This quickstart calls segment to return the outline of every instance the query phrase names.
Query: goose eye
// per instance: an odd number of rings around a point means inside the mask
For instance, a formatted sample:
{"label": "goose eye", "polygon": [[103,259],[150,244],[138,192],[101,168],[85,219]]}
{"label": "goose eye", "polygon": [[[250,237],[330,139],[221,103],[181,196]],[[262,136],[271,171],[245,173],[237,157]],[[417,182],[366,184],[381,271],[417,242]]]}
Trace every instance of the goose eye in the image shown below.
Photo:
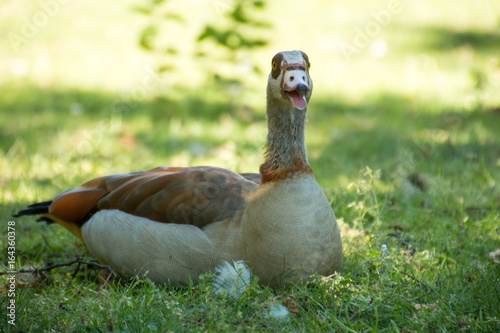
{"label": "goose eye", "polygon": [[311,65],[308,61],[307,66],[308,71],[311,67]]}
{"label": "goose eye", "polygon": [[277,69],[277,65],[276,62],[273,62],[272,65],[272,69],[275,70]]}

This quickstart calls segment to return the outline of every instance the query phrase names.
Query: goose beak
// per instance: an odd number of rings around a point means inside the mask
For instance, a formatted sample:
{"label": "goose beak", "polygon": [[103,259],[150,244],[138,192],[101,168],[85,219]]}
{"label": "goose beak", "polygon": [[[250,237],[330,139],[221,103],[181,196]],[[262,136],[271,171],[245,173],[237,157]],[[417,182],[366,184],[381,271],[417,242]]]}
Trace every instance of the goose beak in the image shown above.
{"label": "goose beak", "polygon": [[306,97],[310,93],[311,89],[308,83],[308,75],[305,70],[302,66],[289,66],[293,68],[292,70],[286,70],[284,74],[282,92],[283,90],[283,96],[289,99],[294,108],[300,110],[304,110],[307,106],[308,101]]}
{"label": "goose beak", "polygon": [[312,90],[307,84],[303,83],[299,83],[294,86],[290,87],[285,84],[283,88],[284,95],[288,97],[293,107],[299,110],[304,110],[307,106],[307,102],[306,95]]}

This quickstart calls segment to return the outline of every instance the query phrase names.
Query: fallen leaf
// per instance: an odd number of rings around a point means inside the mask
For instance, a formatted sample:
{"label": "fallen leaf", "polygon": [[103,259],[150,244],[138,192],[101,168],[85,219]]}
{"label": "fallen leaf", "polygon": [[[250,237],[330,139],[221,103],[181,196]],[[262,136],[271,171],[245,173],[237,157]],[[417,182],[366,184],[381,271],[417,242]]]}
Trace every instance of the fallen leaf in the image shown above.
{"label": "fallen leaf", "polygon": [[78,242],[74,242],[71,244],[79,250],[86,250],[86,247],[83,242],[79,241]]}
{"label": "fallen leaf", "polygon": [[468,325],[470,324],[464,322],[460,322],[458,326],[459,330],[462,331],[470,331],[471,327],[471,325]]}
{"label": "fallen leaf", "polygon": [[299,310],[297,306],[296,302],[293,296],[290,297],[286,298],[282,301],[282,303],[283,305],[288,308],[291,313],[296,316],[298,316],[300,315]]}
{"label": "fallen leaf", "polygon": [[462,222],[458,225],[461,227],[468,221],[469,217],[467,216],[465,216],[462,220]]}
{"label": "fallen leaf", "polygon": [[400,231],[404,231],[408,229],[407,228],[398,224],[394,224],[396,225],[389,225],[388,228]]}
{"label": "fallen leaf", "polygon": [[426,177],[422,174],[416,171],[415,172],[407,176],[408,181],[414,186],[420,189],[421,191],[426,192],[428,188]]}
{"label": "fallen leaf", "polygon": [[432,309],[434,311],[439,310],[439,308],[437,304],[414,304],[414,308],[417,310],[424,309]]}
{"label": "fallen leaf", "polygon": [[417,260],[412,260],[411,262],[416,268],[421,269],[425,266],[419,261]]}
{"label": "fallen leaf", "polygon": [[496,249],[498,250],[489,253],[489,255],[492,259],[494,263],[499,264],[500,264],[500,249]]}
{"label": "fallen leaf", "polygon": [[136,140],[134,136],[129,134],[125,134],[120,137],[120,141],[123,146],[127,149],[134,149],[137,145]]}
{"label": "fallen leaf", "polygon": [[408,250],[403,251],[407,254],[407,255],[412,256],[416,253],[416,249],[413,247]]}
{"label": "fallen leaf", "polygon": [[466,279],[470,282],[476,281],[478,280],[477,276],[469,273],[468,272],[465,276]]}

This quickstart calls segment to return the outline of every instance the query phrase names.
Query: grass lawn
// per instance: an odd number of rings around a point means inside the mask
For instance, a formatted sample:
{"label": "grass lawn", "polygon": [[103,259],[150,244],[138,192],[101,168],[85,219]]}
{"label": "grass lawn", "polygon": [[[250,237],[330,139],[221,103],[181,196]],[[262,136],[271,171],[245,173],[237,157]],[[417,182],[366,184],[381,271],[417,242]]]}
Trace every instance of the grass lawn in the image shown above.
{"label": "grass lawn", "polygon": [[[364,2],[310,1],[304,9],[304,2],[293,1],[284,9],[277,2],[270,4],[263,15],[273,23],[267,47],[247,56],[266,72],[250,78],[246,91],[222,90],[202,80],[192,59],[183,58],[175,74],[158,76],[151,70],[158,59],[137,48],[138,33],[146,20],[130,10],[135,1],[104,5],[94,0],[61,4],[47,22],[17,49],[9,38],[0,40],[0,193],[1,249],[7,249],[7,221],[15,221],[15,269],[43,268],[76,260],[93,261],[83,245],[62,227],[37,223],[33,218],[12,219],[13,213],[33,202],[49,200],[62,191],[101,175],[149,169],[159,166],[215,165],[241,172],[256,172],[261,162],[266,131],[264,106],[267,67],[272,56],[280,50],[301,49],[309,54],[315,86],[309,110],[306,139],[310,163],[337,216],[343,236],[345,262],[336,276],[312,276],[310,282],[271,289],[254,281],[242,297],[235,299],[213,293],[209,273],[200,282],[178,290],[144,281],[108,281],[100,267],[88,264],[63,265],[37,274],[17,274],[15,288],[16,326],[7,325],[8,279],[1,277],[1,332],[94,332],[288,331],[334,332],[492,332],[500,329],[500,264],[489,255],[500,247],[500,2],[483,0],[474,2],[444,0],[437,3],[415,0]],[[25,20],[44,10],[38,3],[7,1],[0,14],[2,35],[22,31]],[[180,13],[191,10],[201,17],[218,17],[229,1],[190,1],[184,8],[171,1]],[[266,315],[277,304],[287,304],[292,314],[282,322]],[[2,256],[0,271],[8,271],[8,256]],[[195,27],[187,25],[183,33],[188,41]],[[390,11],[385,21],[376,21],[380,11]]]}

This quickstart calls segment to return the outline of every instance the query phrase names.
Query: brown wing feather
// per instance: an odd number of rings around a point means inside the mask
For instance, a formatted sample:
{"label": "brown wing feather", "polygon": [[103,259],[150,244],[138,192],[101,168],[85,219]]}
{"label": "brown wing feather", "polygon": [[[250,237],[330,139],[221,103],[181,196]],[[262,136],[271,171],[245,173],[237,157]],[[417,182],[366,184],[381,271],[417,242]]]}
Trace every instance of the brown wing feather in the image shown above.
{"label": "brown wing feather", "polygon": [[94,214],[97,210],[96,202],[108,193],[107,190],[99,188],[78,188],[66,192],[54,199],[54,200],[49,207],[49,214],[53,215],[61,220],[72,223],[78,223],[85,219],[90,214]]}
{"label": "brown wing feather", "polygon": [[201,227],[213,222],[225,219],[234,215],[243,208],[250,193],[257,188],[260,181],[260,174],[239,174],[223,169],[211,167],[197,167],[195,168],[157,168],[149,171],[126,174],[118,174],[94,179],[75,189],[63,193],[55,199],[50,208],[50,214],[68,222],[77,223],[99,210],[110,209],[118,209],[134,215],[148,218],[159,222],[192,224]]}

